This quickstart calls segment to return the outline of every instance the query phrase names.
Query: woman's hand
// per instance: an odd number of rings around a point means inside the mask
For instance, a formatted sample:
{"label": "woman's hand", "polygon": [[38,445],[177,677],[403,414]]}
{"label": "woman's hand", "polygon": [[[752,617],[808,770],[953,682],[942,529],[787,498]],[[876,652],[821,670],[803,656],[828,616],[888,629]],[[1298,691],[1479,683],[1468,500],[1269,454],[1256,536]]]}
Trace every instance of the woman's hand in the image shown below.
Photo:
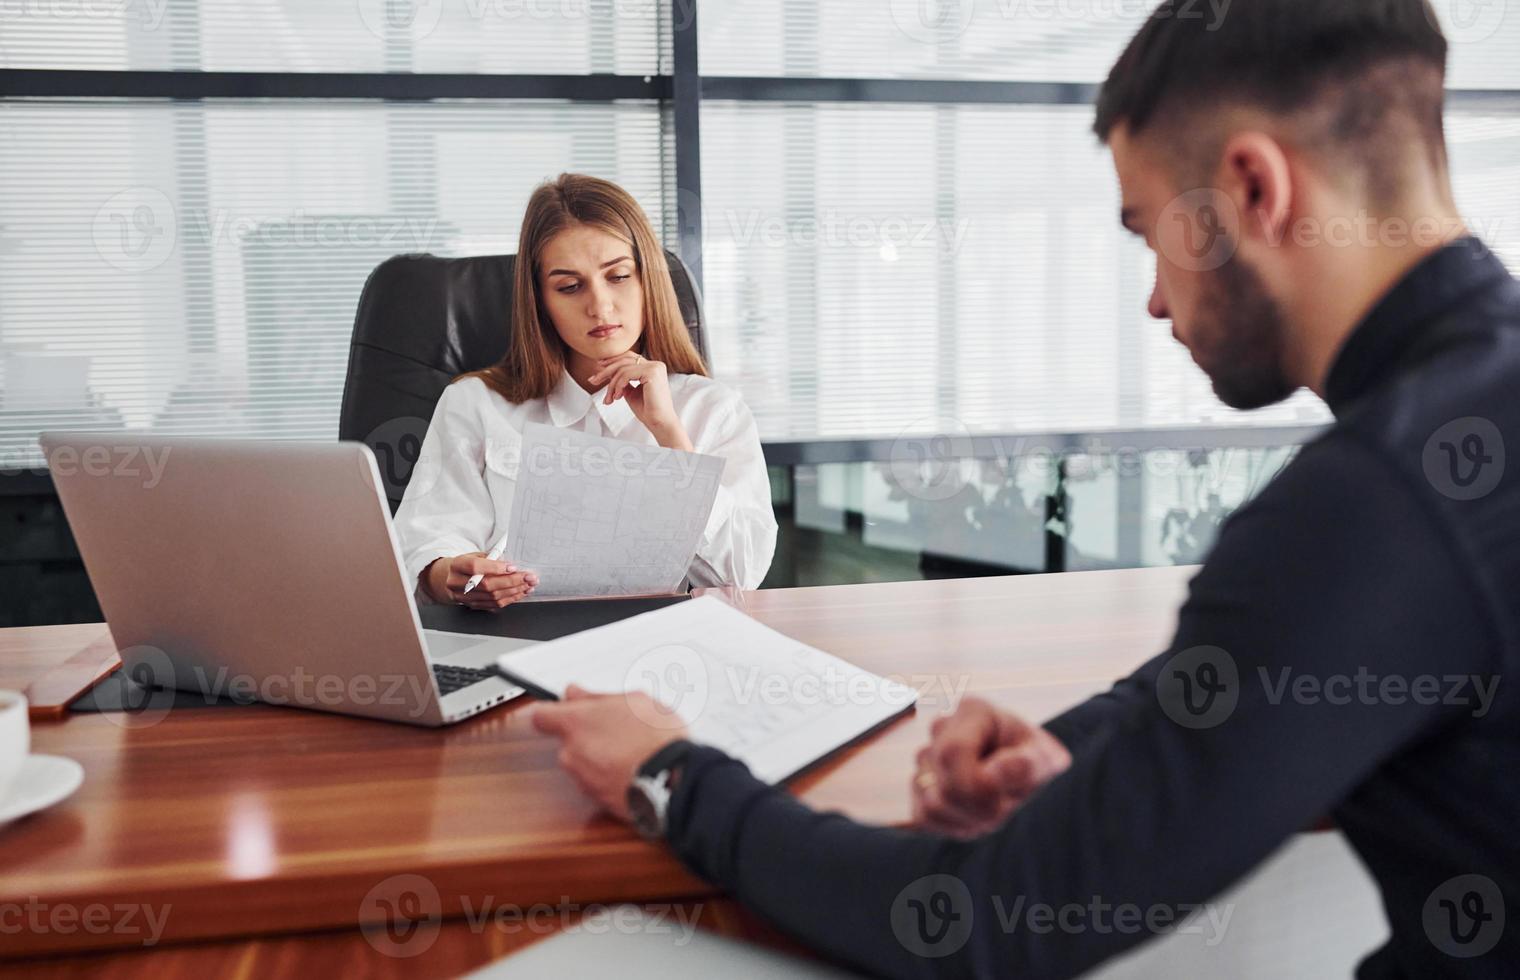
{"label": "woman's hand", "polygon": [[[512,563],[488,559],[484,552],[477,551],[448,558],[440,558],[431,563],[422,574],[424,586],[431,597],[439,603],[464,605],[475,609],[497,611],[531,593],[538,583],[537,573],[518,569]],[[483,573],[484,577],[467,595],[463,591],[469,579],[477,573]]]}
{"label": "woman's hand", "polygon": [[[608,387],[603,404],[610,404],[619,398],[625,399],[633,413],[663,447],[693,452],[693,447],[673,407],[666,365],[662,362],[649,360],[631,350],[615,357],[602,359],[598,362],[598,371],[588,379],[591,384],[598,385],[605,381]],[[640,382],[637,388],[630,384],[635,381]]]}

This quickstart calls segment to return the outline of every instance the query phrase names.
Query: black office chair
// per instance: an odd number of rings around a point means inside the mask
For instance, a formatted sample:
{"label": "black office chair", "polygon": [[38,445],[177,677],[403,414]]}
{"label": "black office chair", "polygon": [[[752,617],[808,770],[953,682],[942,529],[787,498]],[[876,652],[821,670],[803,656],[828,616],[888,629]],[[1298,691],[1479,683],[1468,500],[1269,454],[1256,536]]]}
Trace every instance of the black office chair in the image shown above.
{"label": "black office chair", "polygon": [[[339,419],[339,439],[365,441],[375,452],[393,514],[403,497],[436,404],[444,388],[458,375],[490,366],[500,360],[508,346],[515,255],[445,258],[428,255],[403,255],[386,260],[369,275],[358,304]],[[699,292],[685,264],[674,253],[666,252],[683,320],[698,351],[706,359]]]}

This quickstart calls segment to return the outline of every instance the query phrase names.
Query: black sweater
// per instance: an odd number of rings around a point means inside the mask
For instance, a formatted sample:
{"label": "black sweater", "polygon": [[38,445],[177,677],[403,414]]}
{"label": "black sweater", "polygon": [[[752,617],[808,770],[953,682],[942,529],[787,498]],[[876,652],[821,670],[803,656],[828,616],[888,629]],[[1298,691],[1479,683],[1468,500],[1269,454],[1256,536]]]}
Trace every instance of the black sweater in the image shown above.
{"label": "black sweater", "polygon": [[1075,761],[993,833],[966,843],[927,833],[864,826],[838,815],[815,813],[713,748],[693,750],[671,804],[669,842],[687,865],[819,951],[885,976],[1067,977],[1136,945],[1237,881],[1295,833],[1331,814],[1380,884],[1393,936],[1358,968],[1360,977],[1513,976],[1520,967],[1520,700],[1508,687],[1520,673],[1520,462],[1505,466],[1505,444],[1520,453],[1520,286],[1480,241],[1466,238],[1426,258],[1359,324],[1335,362],[1327,387],[1336,423],[1225,524],[1209,561],[1193,581],[1170,648],[1113,687],[1046,725],[1071,749]]}

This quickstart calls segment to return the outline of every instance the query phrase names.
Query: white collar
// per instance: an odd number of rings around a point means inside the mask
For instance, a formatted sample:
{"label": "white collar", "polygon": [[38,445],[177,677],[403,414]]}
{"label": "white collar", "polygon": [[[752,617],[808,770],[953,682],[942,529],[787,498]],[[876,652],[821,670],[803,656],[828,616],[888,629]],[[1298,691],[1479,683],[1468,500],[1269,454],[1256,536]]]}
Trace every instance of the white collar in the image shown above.
{"label": "white collar", "polygon": [[594,408],[599,414],[608,431],[616,435],[635,417],[625,398],[616,400],[610,406],[602,403],[607,389],[605,385],[595,393],[588,393],[573,378],[566,369],[562,369],[560,381],[547,399],[551,419],[556,426],[567,427],[574,425],[584,419],[589,411]]}

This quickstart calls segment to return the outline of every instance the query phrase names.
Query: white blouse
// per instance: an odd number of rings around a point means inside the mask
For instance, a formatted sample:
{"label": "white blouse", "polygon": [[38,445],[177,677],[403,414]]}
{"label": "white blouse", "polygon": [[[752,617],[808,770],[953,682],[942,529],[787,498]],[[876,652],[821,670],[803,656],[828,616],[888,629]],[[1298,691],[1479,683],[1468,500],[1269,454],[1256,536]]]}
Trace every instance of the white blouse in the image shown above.
{"label": "white blouse", "polygon": [[[509,463],[527,422],[545,423],[647,446],[659,445],[623,399],[602,405],[605,389],[590,395],[566,371],[548,397],[511,404],[476,377],[450,384],[441,396],[394,522],[407,572],[415,586],[423,569],[437,558],[490,550],[508,527],[517,469]],[[729,386],[702,376],[672,373],[668,376],[673,406],[696,451],[726,459],[713,507],[687,576],[693,586],[736,585],[746,590],[759,587],[774,554],[777,528],[770,497],[770,485],[755,422],[744,400]],[[415,591],[421,603],[432,601],[419,586]]]}

